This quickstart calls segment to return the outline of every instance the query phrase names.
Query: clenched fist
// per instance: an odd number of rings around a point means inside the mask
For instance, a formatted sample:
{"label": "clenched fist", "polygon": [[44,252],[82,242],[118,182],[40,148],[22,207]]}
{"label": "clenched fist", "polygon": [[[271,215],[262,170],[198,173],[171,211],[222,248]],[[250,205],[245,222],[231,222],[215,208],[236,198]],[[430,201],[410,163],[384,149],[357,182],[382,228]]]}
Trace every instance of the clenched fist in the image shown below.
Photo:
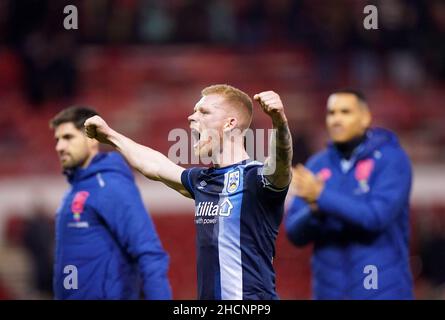
{"label": "clenched fist", "polygon": [[86,133],[89,138],[95,139],[102,143],[108,144],[112,144],[110,140],[109,141],[109,137],[111,130],[111,129],[108,125],[101,117],[96,115],[86,120],[84,124]]}
{"label": "clenched fist", "polygon": [[273,91],[266,91],[255,95],[254,100],[258,101],[262,108],[264,112],[270,116],[274,120],[286,121],[283,104],[281,100],[279,95]]}

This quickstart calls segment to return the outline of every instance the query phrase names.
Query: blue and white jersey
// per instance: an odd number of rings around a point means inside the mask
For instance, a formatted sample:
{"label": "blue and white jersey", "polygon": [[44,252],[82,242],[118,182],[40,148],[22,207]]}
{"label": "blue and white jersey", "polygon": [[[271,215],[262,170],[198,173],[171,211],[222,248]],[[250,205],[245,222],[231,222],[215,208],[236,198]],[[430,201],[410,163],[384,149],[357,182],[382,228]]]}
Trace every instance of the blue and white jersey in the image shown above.
{"label": "blue and white jersey", "polygon": [[198,298],[208,300],[228,299],[232,300],[247,299],[278,299],[275,289],[275,273],[273,267],[273,258],[275,254],[275,242],[284,211],[284,202],[288,188],[277,190],[268,182],[262,174],[263,164],[255,161],[246,160],[224,168],[193,168],[185,170],[181,177],[182,183],[195,200],[195,222],[197,229],[197,256]]}

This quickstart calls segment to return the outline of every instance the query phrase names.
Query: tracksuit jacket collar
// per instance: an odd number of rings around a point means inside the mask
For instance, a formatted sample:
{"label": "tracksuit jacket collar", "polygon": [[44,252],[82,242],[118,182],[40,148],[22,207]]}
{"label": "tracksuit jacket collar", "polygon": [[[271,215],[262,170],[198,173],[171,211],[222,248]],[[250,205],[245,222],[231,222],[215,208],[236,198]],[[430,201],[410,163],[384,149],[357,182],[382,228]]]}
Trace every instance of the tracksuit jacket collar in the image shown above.
{"label": "tracksuit jacket collar", "polygon": [[[350,160],[352,162],[363,159],[370,156],[372,153],[382,146],[386,144],[391,144],[398,145],[399,143],[397,138],[395,134],[389,130],[381,128],[370,128],[365,132],[365,137],[361,143],[355,148],[351,155]],[[342,154],[338,149],[332,141],[328,145],[328,149],[330,154],[335,162],[340,162],[343,158]]]}
{"label": "tracksuit jacket collar", "polygon": [[119,156],[114,152],[110,152],[108,153],[98,153],[92,160],[88,167],[84,168],[75,167],[77,168],[68,169],[63,172],[66,176],[69,183],[72,184],[86,179],[94,175],[101,173],[112,171],[123,175],[128,178],[132,179],[131,172],[126,168],[127,166],[126,162]]}

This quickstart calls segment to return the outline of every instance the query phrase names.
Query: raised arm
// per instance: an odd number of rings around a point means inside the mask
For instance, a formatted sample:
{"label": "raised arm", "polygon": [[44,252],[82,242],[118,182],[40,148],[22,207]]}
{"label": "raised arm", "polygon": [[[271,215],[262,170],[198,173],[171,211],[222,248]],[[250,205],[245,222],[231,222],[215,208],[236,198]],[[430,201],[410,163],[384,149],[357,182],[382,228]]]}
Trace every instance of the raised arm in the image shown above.
{"label": "raised arm", "polygon": [[264,112],[271,117],[275,132],[272,136],[269,146],[270,151],[269,156],[265,161],[264,174],[271,184],[277,188],[284,188],[288,186],[291,180],[292,174],[291,168],[292,154],[292,140],[286,116],[284,112],[283,104],[278,94],[272,91],[267,91],[255,95],[253,98],[259,102]]}
{"label": "raised arm", "polygon": [[179,192],[186,197],[191,197],[190,193],[185,189],[181,182],[181,174],[185,169],[175,164],[165,156],[159,152],[148,147],[141,145],[110,128],[106,122],[100,116],[95,116],[86,120],[85,124],[85,128],[87,136],[95,139],[102,143],[111,145],[124,156],[130,165],[149,179],[162,182],[171,188]]}

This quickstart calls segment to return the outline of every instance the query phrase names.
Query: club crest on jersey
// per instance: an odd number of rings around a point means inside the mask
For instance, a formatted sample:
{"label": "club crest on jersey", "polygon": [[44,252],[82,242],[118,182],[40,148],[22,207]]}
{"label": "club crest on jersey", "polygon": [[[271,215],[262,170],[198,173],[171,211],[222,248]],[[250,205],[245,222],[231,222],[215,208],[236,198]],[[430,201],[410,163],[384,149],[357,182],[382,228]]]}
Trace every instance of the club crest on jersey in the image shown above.
{"label": "club crest on jersey", "polygon": [[239,186],[239,182],[240,174],[239,170],[229,173],[228,180],[228,184],[227,189],[228,193],[232,193],[236,191],[237,190]]}
{"label": "club crest on jersey", "polygon": [[84,208],[84,206],[86,201],[89,196],[89,192],[85,191],[80,191],[75,194],[75,195],[71,205],[71,210],[73,214],[73,217],[75,221],[80,221],[80,216],[82,212],[83,214]]}

